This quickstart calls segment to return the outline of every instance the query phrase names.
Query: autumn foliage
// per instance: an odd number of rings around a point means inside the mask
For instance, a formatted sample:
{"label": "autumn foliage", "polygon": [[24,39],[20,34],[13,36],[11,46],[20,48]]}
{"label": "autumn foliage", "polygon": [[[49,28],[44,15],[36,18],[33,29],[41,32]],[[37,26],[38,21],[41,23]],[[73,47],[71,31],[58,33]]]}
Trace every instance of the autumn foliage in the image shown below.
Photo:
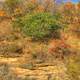
{"label": "autumn foliage", "polygon": [[6,16],[6,12],[2,10],[0,12],[0,17],[5,16]]}

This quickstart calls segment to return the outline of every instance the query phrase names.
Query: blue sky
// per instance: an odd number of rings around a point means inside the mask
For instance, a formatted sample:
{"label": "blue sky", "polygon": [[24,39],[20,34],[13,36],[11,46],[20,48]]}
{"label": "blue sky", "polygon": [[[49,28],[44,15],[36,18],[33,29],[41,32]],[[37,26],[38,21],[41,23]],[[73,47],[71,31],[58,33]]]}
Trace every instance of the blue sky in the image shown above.
{"label": "blue sky", "polygon": [[66,1],[73,1],[71,2],[76,3],[80,1],[80,0],[63,0]]}
{"label": "blue sky", "polygon": [[80,0],[55,0],[59,3],[63,1],[66,2],[70,1],[74,3],[76,3],[80,1]]}

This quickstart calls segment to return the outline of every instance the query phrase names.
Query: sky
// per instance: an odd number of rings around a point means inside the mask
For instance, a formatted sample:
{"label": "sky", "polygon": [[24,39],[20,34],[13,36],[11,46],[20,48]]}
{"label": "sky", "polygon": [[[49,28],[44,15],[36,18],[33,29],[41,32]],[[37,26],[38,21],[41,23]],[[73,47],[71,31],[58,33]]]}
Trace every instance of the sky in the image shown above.
{"label": "sky", "polygon": [[80,0],[56,0],[57,3],[67,2],[71,2],[76,3],[80,1]]}
{"label": "sky", "polygon": [[76,3],[80,1],[80,0],[64,0],[65,2],[69,1],[73,1],[71,2]]}

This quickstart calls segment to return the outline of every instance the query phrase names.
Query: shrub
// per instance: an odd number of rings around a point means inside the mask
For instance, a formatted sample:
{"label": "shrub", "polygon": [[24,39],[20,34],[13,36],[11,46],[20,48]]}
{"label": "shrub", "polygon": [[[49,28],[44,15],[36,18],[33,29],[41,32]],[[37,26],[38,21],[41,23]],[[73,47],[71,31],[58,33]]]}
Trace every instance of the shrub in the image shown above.
{"label": "shrub", "polygon": [[14,43],[1,43],[0,46],[0,55],[7,57],[13,57],[20,56],[18,55],[22,53],[22,47],[18,45],[17,45]]}
{"label": "shrub", "polygon": [[68,72],[71,77],[71,80],[80,80],[80,55],[75,55],[77,56],[71,56],[68,60],[67,69],[68,67]]}
{"label": "shrub", "polygon": [[62,28],[60,23],[59,22],[60,16],[58,15],[52,15],[49,13],[35,13],[37,14],[33,14],[25,15],[25,16],[21,18],[17,18],[14,22],[14,26],[20,27],[21,31],[28,36],[29,36],[36,39],[42,39],[46,37],[50,37],[53,32],[54,35],[54,31],[57,37],[57,34],[60,30]]}

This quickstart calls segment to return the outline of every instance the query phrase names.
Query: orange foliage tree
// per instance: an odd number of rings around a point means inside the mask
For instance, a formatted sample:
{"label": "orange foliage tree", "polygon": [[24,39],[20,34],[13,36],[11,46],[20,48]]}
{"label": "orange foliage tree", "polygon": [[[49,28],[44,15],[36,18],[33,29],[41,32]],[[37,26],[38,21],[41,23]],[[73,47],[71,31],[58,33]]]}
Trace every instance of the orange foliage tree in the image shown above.
{"label": "orange foliage tree", "polygon": [[80,24],[80,1],[77,5],[78,9],[78,21]]}
{"label": "orange foliage tree", "polygon": [[38,0],[31,0],[31,3],[35,4],[37,1]]}
{"label": "orange foliage tree", "polygon": [[6,16],[6,12],[2,10],[0,12],[0,17]]}
{"label": "orange foliage tree", "polygon": [[74,18],[76,15],[76,9],[74,4],[70,2],[68,2],[64,4],[63,10],[64,18],[66,19],[64,19],[66,23],[73,23]]}
{"label": "orange foliage tree", "polygon": [[42,5],[38,5],[36,9],[33,11],[38,12],[44,12],[44,6]]}

